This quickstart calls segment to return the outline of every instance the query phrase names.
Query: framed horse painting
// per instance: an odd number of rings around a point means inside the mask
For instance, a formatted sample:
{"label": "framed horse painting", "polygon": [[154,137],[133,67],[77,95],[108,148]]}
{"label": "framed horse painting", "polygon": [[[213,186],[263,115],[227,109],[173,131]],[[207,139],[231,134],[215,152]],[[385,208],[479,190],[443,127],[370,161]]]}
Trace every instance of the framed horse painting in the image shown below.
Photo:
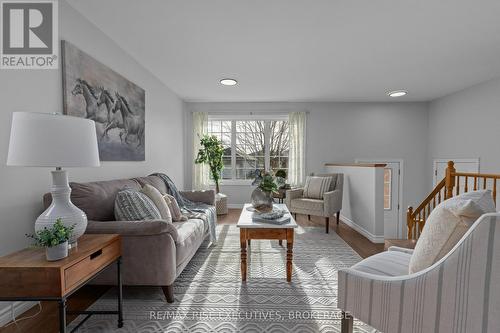
{"label": "framed horse painting", "polygon": [[145,93],[143,89],[76,47],[67,41],[62,41],[61,47],[63,66],[63,94],[64,114],[74,116],[87,118],[95,121],[98,141],[99,151],[101,161],[145,161]]}

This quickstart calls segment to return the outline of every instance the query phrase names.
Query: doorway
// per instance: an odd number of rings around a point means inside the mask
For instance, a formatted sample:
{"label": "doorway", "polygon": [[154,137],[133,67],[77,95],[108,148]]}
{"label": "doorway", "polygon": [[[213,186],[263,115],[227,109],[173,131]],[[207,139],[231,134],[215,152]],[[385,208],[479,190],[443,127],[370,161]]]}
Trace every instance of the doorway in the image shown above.
{"label": "doorway", "polygon": [[[445,176],[448,161],[452,160],[454,162],[454,166],[457,172],[478,173],[479,171],[479,158],[471,158],[467,159],[433,159],[433,189]],[[472,179],[469,181],[473,181]],[[472,184],[468,184],[469,186]]]}
{"label": "doorway", "polygon": [[388,160],[378,159],[357,159],[356,163],[385,163],[384,172],[384,239],[398,239],[403,238],[403,229],[402,222],[403,220],[401,207],[403,182],[403,159],[392,159]]}

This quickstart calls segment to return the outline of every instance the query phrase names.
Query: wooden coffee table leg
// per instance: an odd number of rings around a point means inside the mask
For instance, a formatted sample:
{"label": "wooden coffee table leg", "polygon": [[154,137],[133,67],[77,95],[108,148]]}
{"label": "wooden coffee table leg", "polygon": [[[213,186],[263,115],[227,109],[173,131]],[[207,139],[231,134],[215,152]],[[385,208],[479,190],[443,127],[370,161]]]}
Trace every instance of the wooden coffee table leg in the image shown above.
{"label": "wooden coffee table leg", "polygon": [[283,242],[284,241],[280,239],[279,241],[279,245],[282,246]]}
{"label": "wooden coffee table leg", "polygon": [[246,238],[247,230],[243,228],[240,228],[240,235],[241,255],[241,277],[243,282],[247,281],[246,280],[247,270],[247,240]]}
{"label": "wooden coffee table leg", "polygon": [[287,278],[287,282],[291,282],[292,276],[292,268],[293,250],[294,230],[292,229],[287,229],[287,256],[286,261],[287,259],[286,266]]}

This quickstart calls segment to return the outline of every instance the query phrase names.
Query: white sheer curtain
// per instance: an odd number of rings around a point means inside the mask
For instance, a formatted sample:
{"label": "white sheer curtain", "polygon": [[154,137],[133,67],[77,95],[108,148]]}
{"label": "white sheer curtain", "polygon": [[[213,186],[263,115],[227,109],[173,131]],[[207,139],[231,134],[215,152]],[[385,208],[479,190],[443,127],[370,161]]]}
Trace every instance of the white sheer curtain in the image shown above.
{"label": "white sheer curtain", "polygon": [[289,130],[290,140],[289,163],[289,171],[288,180],[292,186],[300,186],[303,184],[305,176],[305,151],[306,129],[306,112],[294,112],[289,114]]}
{"label": "white sheer curtain", "polygon": [[200,112],[195,112],[192,114],[193,126],[193,158],[192,181],[192,186],[194,190],[203,190],[209,188],[209,170],[207,164],[195,164],[194,161],[196,159],[198,152],[201,147],[200,143],[200,139],[203,135],[208,133],[208,113]]}

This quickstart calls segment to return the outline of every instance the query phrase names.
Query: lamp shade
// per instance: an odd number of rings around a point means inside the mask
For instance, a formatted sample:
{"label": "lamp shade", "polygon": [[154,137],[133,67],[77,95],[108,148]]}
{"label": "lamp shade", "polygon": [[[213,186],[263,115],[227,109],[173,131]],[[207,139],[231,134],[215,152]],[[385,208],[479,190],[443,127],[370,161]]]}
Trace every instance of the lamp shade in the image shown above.
{"label": "lamp shade", "polygon": [[77,167],[100,166],[95,122],[87,119],[57,114],[22,112],[14,112],[12,120],[7,165],[18,166],[61,167]]}

